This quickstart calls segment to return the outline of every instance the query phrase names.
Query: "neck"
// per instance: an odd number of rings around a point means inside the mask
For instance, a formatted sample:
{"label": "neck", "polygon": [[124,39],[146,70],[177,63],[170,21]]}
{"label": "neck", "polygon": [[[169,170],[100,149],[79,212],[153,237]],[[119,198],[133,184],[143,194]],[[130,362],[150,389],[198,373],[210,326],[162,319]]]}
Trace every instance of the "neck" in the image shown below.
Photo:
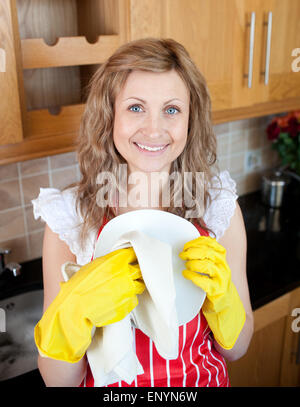
{"label": "neck", "polygon": [[138,171],[134,172],[131,172],[127,178],[127,183],[125,191],[117,191],[116,202],[116,213],[118,214],[132,210],[145,209],[152,209],[165,210],[162,204],[162,191],[169,181],[169,173],[165,171],[159,172],[143,172]]}

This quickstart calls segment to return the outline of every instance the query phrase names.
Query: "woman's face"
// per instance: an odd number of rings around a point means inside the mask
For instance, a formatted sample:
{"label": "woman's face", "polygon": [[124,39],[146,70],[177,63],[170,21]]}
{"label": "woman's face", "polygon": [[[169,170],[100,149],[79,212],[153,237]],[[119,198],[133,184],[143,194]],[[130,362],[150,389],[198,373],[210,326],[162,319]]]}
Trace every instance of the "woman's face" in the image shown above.
{"label": "woman's face", "polygon": [[171,164],[182,152],[186,143],[188,130],[189,112],[189,92],[185,84],[175,70],[166,72],[160,73],[140,71],[134,71],[130,73],[121,92],[117,96],[115,102],[115,113],[113,137],[115,145],[118,151],[127,162],[128,166],[128,174],[135,171],[150,172],[170,171]]}

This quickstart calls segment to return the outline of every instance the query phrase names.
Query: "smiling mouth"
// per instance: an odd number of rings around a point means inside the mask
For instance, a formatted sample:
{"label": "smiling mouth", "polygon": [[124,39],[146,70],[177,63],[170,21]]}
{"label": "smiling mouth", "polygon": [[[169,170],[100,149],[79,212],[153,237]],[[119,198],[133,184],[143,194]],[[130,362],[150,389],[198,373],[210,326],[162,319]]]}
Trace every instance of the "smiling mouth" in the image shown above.
{"label": "smiling mouth", "polygon": [[150,146],[135,142],[133,143],[141,150],[143,150],[151,152],[156,152],[163,151],[169,144],[153,146]]}

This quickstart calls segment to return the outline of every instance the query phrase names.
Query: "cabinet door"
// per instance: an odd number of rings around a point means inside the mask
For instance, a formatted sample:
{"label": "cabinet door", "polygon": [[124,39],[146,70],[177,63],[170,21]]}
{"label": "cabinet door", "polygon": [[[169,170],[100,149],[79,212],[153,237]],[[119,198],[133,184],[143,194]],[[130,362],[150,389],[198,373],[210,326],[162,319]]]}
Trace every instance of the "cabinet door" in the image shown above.
{"label": "cabinet door", "polygon": [[[300,0],[265,0],[257,3],[253,0],[253,3],[256,15],[256,22],[254,56],[253,87],[253,97],[252,101],[255,103],[276,102],[280,101],[285,102],[296,99],[300,97],[300,73],[295,68],[299,69],[300,65],[299,57],[300,55]],[[295,61],[297,56],[299,62]]]}
{"label": "cabinet door", "polygon": [[228,363],[228,367],[231,386],[235,387],[252,386],[280,386],[281,378],[282,350],[285,342],[286,320],[289,310],[289,306],[290,294],[287,294],[260,308],[254,312],[255,331],[246,355],[240,359],[234,362]]}
{"label": "cabinet door", "polygon": [[286,320],[285,340],[283,349],[282,364],[280,386],[300,386],[300,287],[291,293],[290,310],[289,314]]}
{"label": "cabinet door", "polygon": [[[255,71],[258,61],[254,54],[258,52],[257,33],[253,32],[253,48],[250,47],[251,21],[251,13],[258,10],[261,4],[254,0],[151,0],[131,0],[131,38],[136,39],[149,36],[172,38],[184,45],[206,79],[212,99],[212,110],[216,111],[251,105],[255,101],[256,95],[253,89],[255,82]],[[251,88],[248,87],[249,62],[253,61],[253,74]],[[253,50],[253,58],[248,58]],[[257,26],[252,25],[257,31]]]}
{"label": "cabinet door", "polygon": [[20,43],[18,33],[16,6],[14,0],[2,0],[0,3],[0,46],[1,50],[0,54],[1,60],[0,85],[0,145],[17,143],[21,141],[23,137],[22,116],[24,112],[23,108],[24,104],[24,98],[22,78],[20,62]]}
{"label": "cabinet door", "polygon": [[[273,14],[270,59],[270,80],[268,96],[268,101],[282,100],[292,98],[300,98],[300,72],[293,71],[296,64],[300,69],[300,63],[299,59],[300,53],[300,0],[273,0]],[[299,62],[295,61],[297,54]]]}

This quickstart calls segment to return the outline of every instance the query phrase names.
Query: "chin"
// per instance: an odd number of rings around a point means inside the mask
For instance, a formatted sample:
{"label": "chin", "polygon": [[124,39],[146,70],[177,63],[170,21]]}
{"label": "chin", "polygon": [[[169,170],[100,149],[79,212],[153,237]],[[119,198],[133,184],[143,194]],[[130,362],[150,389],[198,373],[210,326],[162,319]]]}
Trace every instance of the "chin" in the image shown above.
{"label": "chin", "polygon": [[151,165],[147,166],[143,165],[145,166],[138,167],[138,169],[136,166],[134,171],[137,171],[145,173],[160,172],[165,172],[163,171],[169,172],[168,169],[169,167],[165,165],[164,166],[160,165]]}

